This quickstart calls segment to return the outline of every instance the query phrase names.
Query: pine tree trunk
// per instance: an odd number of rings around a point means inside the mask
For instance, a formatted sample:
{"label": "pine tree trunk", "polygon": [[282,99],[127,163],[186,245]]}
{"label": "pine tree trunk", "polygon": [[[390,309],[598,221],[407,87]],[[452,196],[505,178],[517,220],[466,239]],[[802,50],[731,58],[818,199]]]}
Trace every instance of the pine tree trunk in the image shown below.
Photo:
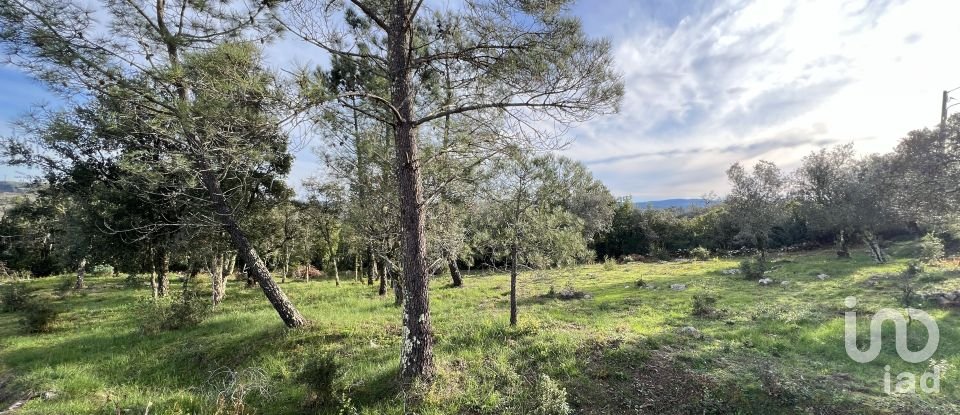
{"label": "pine tree trunk", "polygon": [[518,248],[515,242],[511,247],[511,269],[510,292],[510,326],[516,326],[517,322],[517,290]]}
{"label": "pine tree trunk", "polygon": [[85,284],[84,277],[85,279],[85,269],[87,262],[86,256],[80,260],[79,265],[77,269],[77,276],[74,288],[78,290],[84,288]]}
{"label": "pine tree trunk", "polygon": [[457,264],[456,258],[449,258],[447,261],[452,280],[452,287],[461,287],[463,284],[462,276]]}
{"label": "pine tree trunk", "polygon": [[291,327],[300,327],[305,325],[306,321],[293,304],[272,278],[268,269],[237,223],[232,210],[223,194],[217,177],[211,169],[203,168],[201,174],[201,178],[210,195],[214,210],[218,219],[228,234],[247,268],[248,276],[252,276],[260,286],[268,300],[273,306],[286,326]]}
{"label": "pine tree trunk", "polygon": [[434,374],[433,338],[429,302],[429,278],[427,273],[424,201],[416,126],[413,121],[414,93],[411,88],[412,71],[410,61],[413,57],[409,53],[412,41],[412,21],[408,18],[413,6],[410,0],[395,0],[392,5],[387,38],[387,62],[391,101],[398,114],[394,128],[398,183],[400,198],[400,218],[403,241],[402,248],[403,286],[403,335],[401,355],[401,376],[408,381],[415,379],[430,381]]}

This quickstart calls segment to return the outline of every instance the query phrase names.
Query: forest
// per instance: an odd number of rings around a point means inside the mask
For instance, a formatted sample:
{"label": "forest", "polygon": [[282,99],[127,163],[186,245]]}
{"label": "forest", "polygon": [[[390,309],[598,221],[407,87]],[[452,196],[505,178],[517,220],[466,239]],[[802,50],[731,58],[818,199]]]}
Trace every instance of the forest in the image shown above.
{"label": "forest", "polygon": [[[46,85],[66,104],[35,108],[0,145],[2,163],[36,171],[30,190],[3,206],[0,229],[0,402],[31,413],[163,413],[624,413],[731,413],[827,407],[826,391],[797,391],[752,371],[762,386],[734,390],[658,360],[664,343],[681,349],[690,339],[655,339],[653,327],[671,327],[692,306],[703,332],[751,324],[734,311],[751,303],[744,295],[781,278],[786,291],[799,274],[811,279],[797,289],[819,301],[834,300],[850,288],[839,277],[864,280],[888,274],[876,305],[955,307],[919,291],[953,287],[952,255],[960,248],[960,113],[933,129],[918,125],[889,153],[861,155],[852,143],[818,149],[787,171],[768,161],[728,167],[729,193],[707,195],[706,207],[653,210],[612,194],[585,164],[562,155],[568,126],[616,113],[624,96],[624,79],[614,66],[610,41],[589,36],[567,10],[569,1],[472,0],[455,9],[413,0],[263,1],[122,0],[97,2],[97,9],[66,0],[0,0],[0,45],[4,59]],[[644,371],[633,380],[654,382],[658,394],[606,403],[588,379],[597,375],[617,396],[624,368],[648,360],[662,380]],[[274,41],[283,36],[300,38],[328,61],[317,67],[273,67],[265,61]],[[571,301],[595,302],[596,311],[629,314],[651,306],[648,320],[632,323],[645,340],[613,340],[617,318],[578,321]],[[105,374],[58,384],[85,348],[113,350],[101,366],[81,366]],[[289,182],[294,153],[306,138],[324,167],[302,183]],[[623,341],[638,349],[605,356],[603,368],[575,369],[585,348],[617,351]],[[682,392],[663,389],[671,378],[704,386],[703,400],[674,402]],[[807,337],[801,347],[760,345],[765,353],[797,358],[820,346]],[[52,375],[37,368],[36,348],[58,350]],[[935,413],[954,410],[949,394],[924,403]],[[484,348],[522,353],[522,357],[490,351],[494,371],[482,372]],[[86,332],[99,334],[70,350],[64,343]],[[839,316],[822,313],[804,320],[812,328]],[[769,328],[758,322],[746,335],[758,343]],[[704,285],[693,298],[676,296],[694,281]],[[882,402],[875,413],[900,413],[899,403]],[[215,376],[220,387],[211,397],[200,385]],[[838,278],[820,292],[813,274]],[[609,291],[620,286],[642,297],[638,302]],[[741,288],[715,287],[734,273]],[[694,368],[717,357],[686,356]],[[580,333],[593,323],[603,327],[595,335]],[[571,334],[556,326],[570,318]]]}

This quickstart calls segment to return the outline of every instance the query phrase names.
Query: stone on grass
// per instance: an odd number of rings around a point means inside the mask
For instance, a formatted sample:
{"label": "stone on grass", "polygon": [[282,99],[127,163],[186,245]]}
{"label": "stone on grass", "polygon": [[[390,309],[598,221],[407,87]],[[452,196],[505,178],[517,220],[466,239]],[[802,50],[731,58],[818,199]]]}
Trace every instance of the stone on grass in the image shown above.
{"label": "stone on grass", "polygon": [[785,280],[781,282],[782,287],[783,286],[786,286],[790,284],[790,281]]}
{"label": "stone on grass", "polygon": [[686,326],[678,329],[678,333],[682,335],[698,339],[703,338],[703,334],[699,330],[694,327],[690,326]]}
{"label": "stone on grass", "polygon": [[762,279],[761,279],[757,282],[761,285],[768,285],[774,282],[773,281],[773,280],[769,278],[764,278]]}
{"label": "stone on grass", "polygon": [[686,289],[686,285],[684,284],[671,284],[670,287],[673,290],[678,291],[682,291]]}
{"label": "stone on grass", "polygon": [[822,273],[820,273],[815,277],[822,281],[830,277],[829,275]]}
{"label": "stone on grass", "polygon": [[734,269],[729,269],[723,270],[720,272],[724,275],[736,275],[741,273],[740,269],[732,268]]}

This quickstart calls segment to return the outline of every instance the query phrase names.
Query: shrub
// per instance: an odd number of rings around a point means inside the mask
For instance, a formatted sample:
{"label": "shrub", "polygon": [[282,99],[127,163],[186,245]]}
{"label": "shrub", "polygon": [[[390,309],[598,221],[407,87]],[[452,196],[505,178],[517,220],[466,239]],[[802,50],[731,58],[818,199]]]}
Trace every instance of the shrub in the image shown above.
{"label": "shrub", "polygon": [[711,259],[711,254],[709,250],[700,246],[697,246],[690,251],[691,256],[696,260],[701,261],[705,261]]}
{"label": "shrub", "polygon": [[139,313],[142,317],[140,328],[145,334],[154,334],[162,331],[177,330],[198,326],[209,314],[211,306],[206,298],[199,296],[194,290],[184,290],[175,298],[146,299],[143,303],[143,310]]}
{"label": "shrub", "polygon": [[739,266],[741,273],[745,279],[757,279],[764,278],[764,274],[767,269],[767,265],[765,261],[758,258],[756,259],[747,259],[740,262]]}
{"label": "shrub", "polygon": [[573,412],[567,402],[567,394],[566,390],[546,374],[541,374],[536,380],[531,389],[526,397],[522,396],[527,394],[520,394],[516,413],[520,413],[540,415],[567,415]]}
{"label": "shrub", "polygon": [[58,318],[60,311],[50,304],[45,302],[41,302],[34,300],[30,300],[23,306],[23,317],[21,320],[21,325],[24,331],[28,333],[42,333],[49,332],[53,324]]}
{"label": "shrub", "polygon": [[641,277],[636,282],[636,286],[641,288],[646,287],[647,287],[648,283]]}
{"label": "shrub", "polygon": [[95,276],[105,277],[113,275],[114,271],[114,267],[108,264],[100,264],[93,267],[91,274]]}
{"label": "shrub", "polygon": [[0,286],[0,311],[5,312],[12,312],[21,310],[31,298],[30,292],[23,283],[13,283]]}
{"label": "shrub", "polygon": [[712,316],[716,314],[716,310],[715,307],[717,300],[716,298],[707,294],[694,294],[692,301],[692,315],[697,316]]}
{"label": "shrub", "polygon": [[124,288],[137,288],[141,286],[142,282],[139,276],[135,273],[128,273],[124,279],[123,284]]}
{"label": "shrub", "polygon": [[919,259],[925,262],[932,262],[944,258],[944,245],[941,239],[932,233],[928,233],[921,238],[919,246],[920,250]]}
{"label": "shrub", "polygon": [[612,271],[616,269],[617,264],[615,260],[607,256],[607,257],[604,258],[603,269],[606,271]]}
{"label": "shrub", "polygon": [[910,307],[914,302],[916,296],[916,292],[914,284],[918,276],[923,272],[922,265],[915,261],[911,261],[901,275],[899,285],[900,291],[900,295],[898,299],[903,307]]}
{"label": "shrub", "polygon": [[306,359],[304,365],[297,376],[297,380],[306,385],[308,389],[308,405],[319,408],[328,407],[332,407],[337,404],[340,397],[340,387],[339,382],[341,374],[341,366],[333,356],[325,354],[316,354]]}

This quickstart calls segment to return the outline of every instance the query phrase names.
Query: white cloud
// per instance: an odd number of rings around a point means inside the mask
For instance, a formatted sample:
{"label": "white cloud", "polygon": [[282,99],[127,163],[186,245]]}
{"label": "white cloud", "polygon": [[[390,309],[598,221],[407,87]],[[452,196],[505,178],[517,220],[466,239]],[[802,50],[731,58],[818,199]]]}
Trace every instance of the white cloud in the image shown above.
{"label": "white cloud", "polygon": [[[861,152],[888,152],[906,132],[938,122],[940,90],[960,86],[960,55],[950,52],[960,32],[955,16],[960,15],[960,2],[850,1],[749,1],[718,4],[708,10],[694,10],[674,21],[659,22],[655,16],[631,26],[614,26],[615,55],[627,83],[622,113],[579,126],[574,132],[575,140],[567,154],[586,161],[635,154],[648,155],[589,165],[618,194],[644,199],[695,196],[711,190],[726,191],[725,168],[736,161],[751,163],[763,157],[790,169],[811,149],[831,143],[854,141]],[[590,18],[585,18],[586,30],[592,31]]]}

